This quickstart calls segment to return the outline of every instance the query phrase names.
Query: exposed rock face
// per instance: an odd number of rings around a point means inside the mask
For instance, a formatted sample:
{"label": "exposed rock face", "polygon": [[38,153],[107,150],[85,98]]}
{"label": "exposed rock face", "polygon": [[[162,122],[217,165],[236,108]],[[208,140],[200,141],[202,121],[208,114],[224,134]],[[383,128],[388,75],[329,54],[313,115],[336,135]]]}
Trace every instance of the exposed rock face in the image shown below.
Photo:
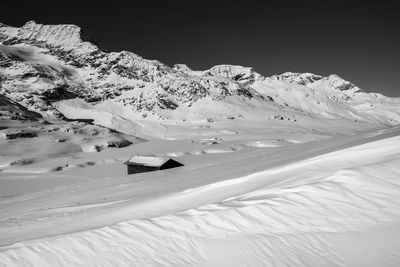
{"label": "exposed rock face", "polygon": [[341,91],[351,91],[355,93],[362,93],[363,91],[355,85],[353,83],[346,81],[340,77],[336,75],[330,75],[329,77],[325,78],[325,79],[329,81],[329,87]]}
{"label": "exposed rock face", "polygon": [[324,76],[317,75],[310,73],[297,73],[287,72],[280,75],[275,75],[271,77],[271,78],[289,83],[292,83],[306,86],[310,86],[318,82],[328,82],[328,86],[333,89],[341,91],[345,91],[350,90],[354,92],[364,92],[355,85],[349,82],[334,74],[327,77],[322,77]]}
{"label": "exposed rock face", "polygon": [[261,75],[257,73],[252,69],[254,68],[247,67],[228,65],[219,65],[212,67],[209,71],[205,71],[205,75],[209,75],[219,77],[225,77],[229,79],[233,80],[239,83],[244,86],[253,84],[255,81],[260,79]]}
{"label": "exposed rock face", "polygon": [[21,27],[22,28],[9,27],[4,24],[0,25],[0,38],[6,40],[2,42],[5,45],[11,45],[23,43],[26,44],[31,44],[37,46],[43,46],[62,47],[63,50],[69,50],[76,49],[76,52],[88,52],[97,50],[97,47],[89,42],[87,42],[89,38],[85,37],[80,27],[73,25],[46,25],[38,24],[34,21],[30,21]]}
{"label": "exposed rock face", "polygon": [[14,131],[12,132],[6,132],[4,135],[6,139],[10,139],[25,138],[32,138],[37,137],[37,135],[36,133],[20,131]]}
{"label": "exposed rock face", "polygon": [[286,72],[284,73],[279,75],[275,75],[270,78],[289,83],[292,83],[302,85],[307,85],[323,79],[323,77],[321,76],[310,73],[298,73]]}
{"label": "exposed rock face", "polygon": [[2,95],[0,95],[0,119],[6,119],[27,120],[36,120],[42,117],[41,116],[41,115],[35,112],[30,111],[25,107],[13,101]]}

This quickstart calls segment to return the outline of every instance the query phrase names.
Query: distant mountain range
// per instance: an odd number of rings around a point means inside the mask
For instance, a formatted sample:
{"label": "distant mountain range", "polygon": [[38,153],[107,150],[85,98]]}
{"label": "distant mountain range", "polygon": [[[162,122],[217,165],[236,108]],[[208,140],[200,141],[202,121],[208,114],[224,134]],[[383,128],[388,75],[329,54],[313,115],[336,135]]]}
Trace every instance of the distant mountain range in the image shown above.
{"label": "distant mountain range", "polygon": [[[400,124],[400,99],[386,97],[380,94],[365,92],[352,83],[345,80],[336,75],[325,77],[309,73],[287,73],[266,77],[256,72],[252,68],[232,65],[218,65],[204,71],[195,71],[183,64],[178,64],[171,67],[155,60],[147,60],[129,51],[107,52],[84,34],[81,28],[75,25],[43,25],[30,20],[20,28],[0,24],[0,95],[2,116],[15,117],[15,114],[25,114],[24,118],[50,117],[55,118],[71,117],[70,107],[79,108],[84,101],[96,109],[109,112],[128,119],[157,121],[216,118],[255,117],[268,119],[287,120],[294,124],[302,118],[318,118],[333,120],[361,121],[389,125]],[[80,112],[78,116],[85,117],[85,112]],[[7,105],[15,107],[6,109]]]}

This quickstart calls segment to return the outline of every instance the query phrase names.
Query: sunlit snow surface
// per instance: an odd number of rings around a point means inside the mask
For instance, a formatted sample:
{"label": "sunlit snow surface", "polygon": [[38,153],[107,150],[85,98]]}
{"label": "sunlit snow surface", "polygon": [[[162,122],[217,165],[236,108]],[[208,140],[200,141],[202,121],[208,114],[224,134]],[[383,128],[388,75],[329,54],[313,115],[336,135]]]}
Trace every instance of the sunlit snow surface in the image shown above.
{"label": "sunlit snow surface", "polygon": [[[155,60],[148,60],[128,51],[108,53],[86,40],[80,28],[74,25],[43,25],[31,21],[19,28],[0,25],[0,266],[396,266],[400,265],[400,127],[400,98],[389,98],[379,94],[366,92],[335,74],[324,77],[309,73],[286,73],[266,78],[251,68],[233,65],[218,65],[203,71],[195,71],[182,64],[170,67]],[[136,155],[145,156],[155,159],[174,158],[185,167],[128,176],[125,162]]]}
{"label": "sunlit snow surface", "polygon": [[[2,167],[0,181],[8,190],[1,191],[0,210],[0,265],[7,266],[400,266],[400,149],[400,128],[369,129],[338,134],[314,134],[295,128],[263,127],[255,123],[235,121],[203,129],[199,123],[180,127],[164,126],[169,135],[164,139],[152,139],[119,149],[108,149],[94,153],[69,151],[69,156],[43,159],[25,166]],[[123,162],[136,154],[177,157],[186,167],[127,176]],[[56,172],[50,171],[53,166],[65,166]],[[67,161],[76,162],[65,167]],[[14,190],[15,195],[6,194]]]}
{"label": "sunlit snow surface", "polygon": [[128,162],[142,164],[145,166],[149,166],[154,167],[160,166],[166,162],[167,160],[168,162],[168,158],[157,157],[139,156],[135,156],[133,157],[126,162]]}

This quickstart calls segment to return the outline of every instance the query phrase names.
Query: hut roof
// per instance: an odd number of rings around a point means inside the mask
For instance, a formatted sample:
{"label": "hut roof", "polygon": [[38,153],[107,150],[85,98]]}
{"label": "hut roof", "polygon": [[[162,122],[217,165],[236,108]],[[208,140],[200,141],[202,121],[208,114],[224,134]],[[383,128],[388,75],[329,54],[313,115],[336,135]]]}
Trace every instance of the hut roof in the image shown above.
{"label": "hut roof", "polygon": [[160,167],[167,162],[170,158],[159,157],[149,156],[135,156],[125,162],[125,164],[130,165],[139,165],[153,167]]}

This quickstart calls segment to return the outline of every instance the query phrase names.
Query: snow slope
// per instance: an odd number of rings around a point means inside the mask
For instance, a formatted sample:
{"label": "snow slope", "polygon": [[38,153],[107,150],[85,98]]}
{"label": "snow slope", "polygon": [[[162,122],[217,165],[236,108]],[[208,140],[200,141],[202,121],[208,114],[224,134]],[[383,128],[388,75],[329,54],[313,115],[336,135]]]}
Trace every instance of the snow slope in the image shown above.
{"label": "snow slope", "polygon": [[184,167],[163,172],[99,179],[24,195],[1,201],[1,244],[0,261],[6,266],[116,266],[233,266],[397,266],[400,262],[399,248],[400,186],[398,166],[400,162],[400,129],[394,128],[352,136],[336,138],[291,146],[277,152],[266,149],[237,152],[193,162],[188,158]]}

